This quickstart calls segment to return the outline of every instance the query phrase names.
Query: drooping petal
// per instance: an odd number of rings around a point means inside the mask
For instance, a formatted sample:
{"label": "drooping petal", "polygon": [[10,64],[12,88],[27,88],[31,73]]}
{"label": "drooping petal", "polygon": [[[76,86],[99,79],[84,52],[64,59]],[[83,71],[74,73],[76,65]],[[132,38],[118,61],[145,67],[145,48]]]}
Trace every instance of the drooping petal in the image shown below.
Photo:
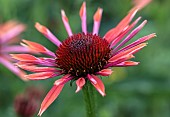
{"label": "drooping petal", "polygon": [[121,49],[116,53],[119,53],[120,51],[124,51],[138,45],[151,39],[154,37],[156,37],[156,35],[157,34],[153,33],[151,34],[150,34],[141,38],[130,44]]}
{"label": "drooping petal", "polygon": [[80,91],[83,87],[85,84],[85,79],[83,78],[79,78],[76,82],[77,87],[76,92],[76,93]]}
{"label": "drooping petal", "polygon": [[[22,40],[25,44],[22,43],[20,44],[34,51],[42,53],[49,55],[53,57],[56,57],[55,54],[42,45],[38,43],[26,40]],[[28,45],[25,45],[26,44]]]}
{"label": "drooping petal", "polygon": [[113,71],[110,69],[102,69],[102,70],[96,73],[96,74],[104,76],[108,76],[112,74]]}
{"label": "drooping petal", "polygon": [[44,99],[41,105],[40,110],[38,114],[40,117],[44,111],[51,105],[58,96],[60,93],[65,83],[66,83],[73,78],[69,76],[71,75],[69,74],[68,74],[64,76],[60,79],[56,81],[55,81],[54,85],[50,91],[48,93]]}
{"label": "drooping petal", "polygon": [[147,22],[147,20],[144,21],[136,28],[121,42],[118,46],[113,49],[113,52],[115,52],[125,44],[139,32],[144,26]]}
{"label": "drooping petal", "polygon": [[113,41],[112,40],[116,38],[129,24],[135,15],[137,13],[138,9],[133,9],[135,10],[131,10],[126,17],[122,20],[121,21],[116,27],[110,30],[106,33],[104,37],[109,43]]}
{"label": "drooping petal", "polygon": [[53,35],[49,29],[42,25],[37,22],[35,25],[35,28],[46,37],[52,42],[59,47],[61,43],[56,36]]}
{"label": "drooping petal", "polygon": [[21,78],[22,80],[27,81],[29,80],[24,77],[25,74],[26,73],[15,66],[13,64],[2,57],[0,57],[0,63],[2,64],[15,74]]}
{"label": "drooping petal", "polygon": [[42,103],[39,111],[38,116],[41,116],[45,110],[49,107],[49,105],[53,104],[52,103],[58,96],[62,90],[64,86],[65,85],[60,85],[58,86],[54,85],[50,91],[48,93],[44,99]]}
{"label": "drooping petal", "polygon": [[124,36],[136,25],[141,18],[142,17],[138,17],[131,25],[127,27],[128,28],[124,30],[117,38],[113,39],[112,44],[111,42],[110,48],[114,47],[121,39],[123,39]]}
{"label": "drooping petal", "polygon": [[61,75],[53,72],[37,72],[39,73],[35,73],[26,75],[25,76],[26,79],[35,80],[42,80],[55,77],[56,76]]}
{"label": "drooping petal", "polygon": [[103,96],[107,95],[105,93],[105,87],[102,81],[96,76],[92,74],[93,75],[88,74],[87,77],[90,81],[92,84],[101,95]]}
{"label": "drooping petal", "polygon": [[61,10],[62,21],[63,21],[65,28],[69,36],[72,36],[73,34],[71,29],[69,23],[68,19],[64,11],[65,10]]}
{"label": "drooping petal", "polygon": [[87,28],[86,19],[86,2],[83,2],[82,6],[81,6],[79,14],[81,19],[82,25],[82,33],[83,31],[86,35],[87,32]]}
{"label": "drooping petal", "polygon": [[93,34],[99,35],[98,34],[100,26],[100,24],[102,16],[103,9],[102,8],[98,8],[98,9],[94,15],[93,19],[94,21],[93,30]]}

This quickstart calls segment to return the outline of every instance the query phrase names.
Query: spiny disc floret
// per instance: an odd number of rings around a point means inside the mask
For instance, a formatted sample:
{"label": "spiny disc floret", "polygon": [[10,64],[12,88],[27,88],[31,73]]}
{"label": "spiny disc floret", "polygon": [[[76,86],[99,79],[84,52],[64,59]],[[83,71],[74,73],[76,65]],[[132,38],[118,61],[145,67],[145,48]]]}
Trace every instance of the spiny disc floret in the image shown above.
{"label": "spiny disc floret", "polygon": [[85,33],[79,33],[67,38],[60,46],[56,52],[57,57],[56,62],[57,66],[64,71],[65,74],[71,74],[72,76],[79,77],[84,77],[88,75],[86,74],[94,74],[102,69],[103,67],[107,62],[109,58],[110,54],[110,52],[109,43],[104,39],[99,36],[91,34],[92,33],[83,34]]}

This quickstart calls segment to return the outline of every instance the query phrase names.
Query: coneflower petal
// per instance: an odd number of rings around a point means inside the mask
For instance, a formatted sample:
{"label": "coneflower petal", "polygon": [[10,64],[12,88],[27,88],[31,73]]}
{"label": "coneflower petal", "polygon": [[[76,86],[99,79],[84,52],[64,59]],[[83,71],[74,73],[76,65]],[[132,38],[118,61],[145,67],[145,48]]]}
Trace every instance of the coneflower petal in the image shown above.
{"label": "coneflower petal", "polygon": [[71,80],[73,78],[69,76],[71,75],[70,74],[68,74],[64,76],[60,79],[55,81],[54,85],[50,91],[48,93],[44,99],[41,105],[40,110],[38,114],[40,117],[44,111],[49,107],[58,96],[63,88],[64,84]]}
{"label": "coneflower petal", "polygon": [[65,28],[69,36],[72,36],[73,34],[71,29],[70,26],[68,19],[64,11],[65,10],[61,10],[62,21],[63,21]]}
{"label": "coneflower petal", "polygon": [[126,17],[122,20],[121,21],[116,27],[110,30],[106,33],[104,37],[109,43],[113,41],[112,40],[116,38],[129,24],[135,15],[137,13],[138,9],[133,9],[135,10],[130,11]]}
{"label": "coneflower petal", "polygon": [[48,72],[37,72],[39,73],[35,73],[26,75],[25,76],[26,79],[35,80],[42,80],[55,77],[56,76],[60,75],[60,73]]}
{"label": "coneflower petal", "polygon": [[[42,45],[38,43],[26,40],[22,40],[25,44],[22,43],[20,44],[34,51],[46,54],[47,55],[49,55],[53,57],[56,57],[56,55],[52,52]],[[26,44],[28,45],[25,45]]]}
{"label": "coneflower petal", "polygon": [[97,34],[97,36],[99,31],[100,25],[100,24],[102,16],[103,9],[102,8],[98,8],[96,12],[93,17],[94,22],[93,29],[93,34]]}
{"label": "coneflower petal", "polygon": [[93,75],[88,74],[87,77],[90,81],[91,83],[102,96],[103,96],[107,95],[105,93],[105,87],[102,81],[96,76],[92,74]]}
{"label": "coneflower petal", "polygon": [[42,25],[37,22],[35,25],[35,28],[46,37],[52,42],[59,47],[61,43],[56,36],[53,35],[49,29]]}
{"label": "coneflower petal", "polygon": [[82,6],[81,6],[79,14],[81,19],[82,25],[82,33],[83,31],[86,35],[87,32],[87,28],[86,17],[86,2],[83,2]]}
{"label": "coneflower petal", "polygon": [[119,49],[125,44],[132,38],[144,27],[147,22],[147,20],[144,21],[136,28],[123,40],[120,44],[113,49],[113,52],[117,51]]}
{"label": "coneflower petal", "polygon": [[124,36],[128,33],[129,33],[129,32],[138,22],[141,18],[142,17],[138,17],[131,25],[127,27],[128,28],[124,30],[117,38],[113,39],[112,44],[111,42],[110,48],[114,47],[121,39],[123,39]]}
{"label": "coneflower petal", "polygon": [[153,0],[133,0],[133,2],[136,8],[137,7],[139,9],[141,9],[151,2]]}
{"label": "coneflower petal", "polygon": [[138,45],[151,39],[154,37],[156,37],[156,35],[157,34],[154,33],[150,34],[141,38],[140,38],[134,42],[128,45],[116,52],[117,53],[121,52],[119,51],[124,51],[128,49]]}
{"label": "coneflower petal", "polygon": [[102,69],[102,70],[96,73],[97,74],[103,76],[107,76],[111,75],[113,71],[110,69]]}
{"label": "coneflower petal", "polygon": [[30,54],[10,54],[12,57],[13,58],[20,61],[39,61],[37,60],[39,59],[34,56]]}
{"label": "coneflower petal", "polygon": [[83,87],[85,84],[85,79],[81,77],[82,78],[79,78],[76,82],[77,87],[76,92],[76,93],[80,91]]}
{"label": "coneflower petal", "polygon": [[12,64],[12,63],[5,59],[1,56],[0,59],[0,63],[2,64],[15,74],[21,78],[22,80],[27,81],[29,80],[24,77],[25,73],[25,72],[21,70]]}
{"label": "coneflower petal", "polygon": [[38,67],[34,65],[27,65],[23,64],[25,65],[17,63],[16,64],[17,66],[25,70],[33,72],[61,72],[61,70],[57,70],[56,68],[48,67]]}
{"label": "coneflower petal", "polygon": [[54,85],[50,91],[48,93],[44,99],[42,103],[39,111],[38,116],[41,116],[43,113],[51,104],[58,96],[62,90],[64,85],[65,84],[61,85],[57,85],[59,86]]}
{"label": "coneflower petal", "polygon": [[139,62],[129,61],[125,61],[116,65],[113,66],[117,67],[121,67],[134,66],[139,64]]}

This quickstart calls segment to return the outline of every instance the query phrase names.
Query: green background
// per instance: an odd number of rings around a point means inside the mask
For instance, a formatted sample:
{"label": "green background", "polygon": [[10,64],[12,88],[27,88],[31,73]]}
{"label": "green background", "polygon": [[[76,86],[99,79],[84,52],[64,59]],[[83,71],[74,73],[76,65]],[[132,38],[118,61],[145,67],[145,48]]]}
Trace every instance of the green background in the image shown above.
{"label": "green background", "polygon": [[[133,41],[142,36],[155,32],[157,37],[149,41],[148,46],[138,53],[137,52],[135,60],[140,62],[139,66],[124,68],[113,68],[114,73],[111,76],[102,78],[106,88],[106,95],[104,98],[97,93],[98,112],[97,110],[98,117],[170,117],[170,73],[169,69],[170,65],[170,42],[169,38],[170,24],[170,0],[153,0],[153,2],[139,12],[136,17],[142,16],[142,20],[147,19],[148,23],[137,36],[133,39]],[[35,22],[39,22],[49,28],[61,41],[67,38],[67,34],[64,27],[61,19],[60,10],[64,9],[69,19],[73,33],[77,33],[81,31],[81,27],[79,15],[79,10],[83,0],[0,0],[0,22],[2,23],[12,19],[17,20],[27,25],[27,30],[22,34],[22,38],[38,42],[42,44],[52,51],[56,51],[57,47],[36,30],[34,27]],[[54,81],[60,77],[47,80],[23,82],[7,69],[4,66],[0,65],[0,117],[16,117],[13,106],[15,96],[24,92],[25,88],[31,86],[42,86],[46,94],[52,86]],[[91,32],[93,23],[93,15],[98,7],[104,8],[100,31],[100,35],[103,36],[107,31],[115,26],[128,12],[132,7],[131,0],[86,0],[87,8],[88,31]],[[68,82],[65,86],[59,97],[47,110],[43,115],[43,117],[85,117],[85,106],[83,100],[82,91],[75,93],[75,82],[71,88]]]}

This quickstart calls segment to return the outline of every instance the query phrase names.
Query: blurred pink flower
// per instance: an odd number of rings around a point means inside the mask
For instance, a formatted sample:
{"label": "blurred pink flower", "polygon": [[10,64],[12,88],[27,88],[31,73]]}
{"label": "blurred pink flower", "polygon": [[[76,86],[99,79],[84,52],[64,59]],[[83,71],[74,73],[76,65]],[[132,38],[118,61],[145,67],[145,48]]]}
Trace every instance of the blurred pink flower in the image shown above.
{"label": "blurred pink flower", "polygon": [[22,46],[18,45],[13,45],[18,42],[20,38],[19,37],[20,33],[22,33],[25,29],[25,25],[17,22],[15,21],[9,21],[3,24],[0,24],[0,64],[2,64],[10,70],[15,74],[19,76],[22,80],[28,80],[23,77],[25,74],[25,73],[11,63],[11,62],[15,60],[10,57],[12,56],[9,56],[9,53],[15,53],[28,52],[31,50],[28,48],[26,48]]}
{"label": "blurred pink flower", "polygon": [[38,106],[40,105],[40,101],[44,92],[42,88],[43,87],[37,87],[31,86],[33,87],[28,87],[25,92],[16,96],[14,102],[14,107],[16,114],[20,117],[33,117],[38,110]]}
{"label": "blurred pink flower", "polygon": [[130,61],[131,58],[134,58],[134,54],[140,50],[148,44],[144,43],[155,36],[155,33],[145,36],[139,39],[128,45],[125,45],[128,41],[134,37],[144,26],[147,22],[145,19],[140,25],[133,29],[142,17],[137,18],[134,22],[131,22],[138,10],[142,8],[151,1],[149,0],[140,0],[134,3],[136,4],[117,26],[110,30],[102,38],[98,35],[103,9],[99,8],[97,10],[93,17],[94,21],[93,32],[91,33],[87,32],[86,15],[86,3],[84,2],[81,7],[80,12],[80,16],[82,23],[82,33],[73,34],[69,24],[69,21],[64,11],[65,10],[61,10],[61,14],[64,25],[68,33],[69,37],[62,42],[59,41],[56,36],[53,35],[50,30],[38,23],[35,24],[36,29],[40,32],[57,46],[58,48],[55,53],[49,50],[41,44],[25,40],[24,39],[22,45],[49,57],[36,57],[32,55],[28,54],[12,54],[12,57],[20,61],[16,64],[22,69],[33,72],[33,74],[25,75],[25,78],[32,80],[42,80],[55,77],[60,75],[64,75],[63,77],[55,81],[54,85],[47,95],[43,101],[38,115],[42,116],[41,115],[58,96],[66,83],[71,80],[76,80],[77,88],[76,92],[80,91],[88,80],[91,82],[91,83],[102,96],[105,96],[105,88],[100,78],[97,77],[97,75],[105,76],[109,76],[112,72],[111,67],[121,67],[134,66],[139,64],[139,62]]}

